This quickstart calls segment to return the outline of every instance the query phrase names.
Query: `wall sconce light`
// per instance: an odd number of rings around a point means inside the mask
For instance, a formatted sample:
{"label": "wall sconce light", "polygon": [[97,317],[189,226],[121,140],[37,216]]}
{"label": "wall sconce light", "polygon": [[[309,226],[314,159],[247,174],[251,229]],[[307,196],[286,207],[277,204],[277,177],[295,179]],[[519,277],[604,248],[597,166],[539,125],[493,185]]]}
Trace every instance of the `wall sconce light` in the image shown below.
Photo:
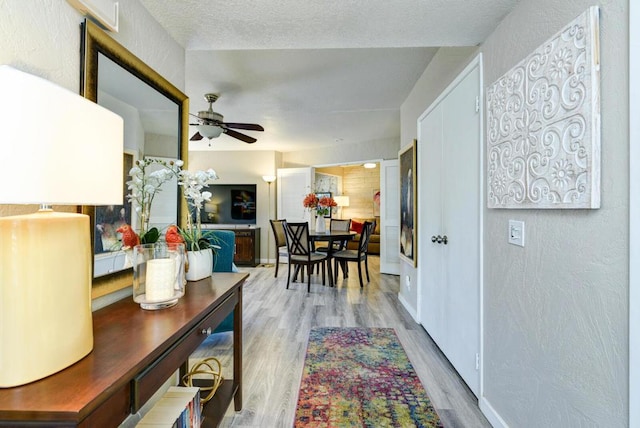
{"label": "wall sconce light", "polygon": [[11,387],[35,381],[62,370],[86,356],[93,348],[93,335],[91,305],[92,257],[89,219],[87,215],[52,211],[51,204],[74,205],[115,205],[123,202],[123,121],[121,117],[74,93],[43,79],[5,65],[0,67],[0,144],[5,161],[0,169],[0,182],[4,183],[0,198],[2,204],[41,204],[39,212],[23,215],[0,217],[0,369],[0,387]]}
{"label": "wall sconce light", "polygon": [[369,169],[376,168],[376,163],[368,162],[363,165],[365,169],[366,168]]}

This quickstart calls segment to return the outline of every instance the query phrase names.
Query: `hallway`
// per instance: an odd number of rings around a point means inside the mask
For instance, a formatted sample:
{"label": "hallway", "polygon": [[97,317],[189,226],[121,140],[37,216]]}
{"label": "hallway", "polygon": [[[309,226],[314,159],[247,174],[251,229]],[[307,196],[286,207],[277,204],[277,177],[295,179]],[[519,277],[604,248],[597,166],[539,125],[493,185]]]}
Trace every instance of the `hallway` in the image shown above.
{"label": "hallway", "polygon": [[[244,287],[244,377],[243,382],[244,407],[241,413],[235,414],[231,405],[221,426],[230,427],[292,427],[309,330],[314,326],[393,327],[445,426],[450,427],[490,427],[478,408],[476,399],[420,325],[416,324],[397,299],[399,280],[397,276],[379,274],[379,257],[370,257],[371,282],[361,290],[355,273],[345,282],[339,278],[337,287],[332,289],[312,281],[311,293],[307,293],[306,284],[294,283],[286,290],[286,265],[281,265],[278,279],[273,277],[274,268],[240,268],[252,274]],[[225,368],[231,369],[231,333],[221,333],[209,338],[193,356],[197,358],[208,354],[220,357]],[[354,265],[351,272],[356,272]]]}

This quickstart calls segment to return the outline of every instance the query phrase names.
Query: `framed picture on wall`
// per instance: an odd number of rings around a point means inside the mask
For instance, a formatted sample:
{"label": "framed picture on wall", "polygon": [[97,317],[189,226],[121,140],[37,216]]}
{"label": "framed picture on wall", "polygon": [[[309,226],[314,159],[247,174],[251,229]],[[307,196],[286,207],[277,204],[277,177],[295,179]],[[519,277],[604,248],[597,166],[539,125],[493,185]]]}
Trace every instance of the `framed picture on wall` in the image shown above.
{"label": "framed picture on wall", "polygon": [[416,253],[417,247],[417,235],[416,231],[417,205],[416,201],[417,193],[416,155],[417,141],[414,139],[412,143],[399,151],[398,156],[399,160],[400,184],[401,191],[400,202],[400,213],[401,217],[400,222],[401,227],[400,234],[400,258],[416,267],[417,263]]}
{"label": "framed picture on wall", "polygon": [[[320,199],[324,197],[332,198],[332,192],[316,192],[316,196]],[[328,214],[324,215],[324,218],[331,218],[333,209],[329,209],[328,212]]]}
{"label": "framed picture on wall", "polygon": [[380,202],[381,194],[379,189],[377,189],[373,191],[373,214],[376,218],[380,216]]}
{"label": "framed picture on wall", "polygon": [[135,216],[132,216],[132,203],[128,201],[126,196],[129,192],[126,182],[131,179],[129,172],[137,159],[137,153],[126,149],[123,154],[123,196],[123,201],[121,205],[96,206],[95,211],[95,231],[94,254],[117,252],[121,251],[122,243],[117,229],[123,225],[128,224],[135,228]]}

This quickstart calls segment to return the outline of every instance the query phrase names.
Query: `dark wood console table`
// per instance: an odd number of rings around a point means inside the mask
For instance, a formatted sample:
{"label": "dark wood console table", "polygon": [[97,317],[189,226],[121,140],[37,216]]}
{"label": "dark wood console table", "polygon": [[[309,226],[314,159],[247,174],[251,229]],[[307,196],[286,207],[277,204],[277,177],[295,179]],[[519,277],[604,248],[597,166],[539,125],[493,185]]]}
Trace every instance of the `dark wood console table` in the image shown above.
{"label": "dark wood console table", "polygon": [[144,311],[129,297],[93,313],[94,349],[90,354],[75,364],[47,378],[22,386],[0,390],[0,426],[57,426],[110,427],[117,426],[131,414],[136,412],[164,383],[177,370],[185,371],[189,356],[228,314],[234,312],[234,378],[223,383],[203,411],[204,426],[217,426],[233,398],[236,412],[242,409],[242,287],[248,273],[214,273],[212,277],[187,284],[185,296],[174,307],[157,311]]}

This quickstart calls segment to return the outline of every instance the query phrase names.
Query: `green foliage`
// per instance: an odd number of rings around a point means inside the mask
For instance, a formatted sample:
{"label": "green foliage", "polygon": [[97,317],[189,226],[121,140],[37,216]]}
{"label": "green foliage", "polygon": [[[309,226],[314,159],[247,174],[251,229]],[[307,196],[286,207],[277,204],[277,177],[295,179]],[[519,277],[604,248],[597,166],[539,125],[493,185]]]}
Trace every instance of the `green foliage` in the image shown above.
{"label": "green foliage", "polygon": [[141,244],[147,244],[156,243],[159,239],[160,235],[159,230],[155,227],[154,227],[150,229],[140,237],[140,240]]}
{"label": "green foliage", "polygon": [[178,231],[185,241],[185,244],[187,251],[196,251],[211,248],[215,255],[216,250],[220,248],[219,244],[220,242],[219,238],[211,231],[203,231],[197,228],[183,229],[178,227]]}

